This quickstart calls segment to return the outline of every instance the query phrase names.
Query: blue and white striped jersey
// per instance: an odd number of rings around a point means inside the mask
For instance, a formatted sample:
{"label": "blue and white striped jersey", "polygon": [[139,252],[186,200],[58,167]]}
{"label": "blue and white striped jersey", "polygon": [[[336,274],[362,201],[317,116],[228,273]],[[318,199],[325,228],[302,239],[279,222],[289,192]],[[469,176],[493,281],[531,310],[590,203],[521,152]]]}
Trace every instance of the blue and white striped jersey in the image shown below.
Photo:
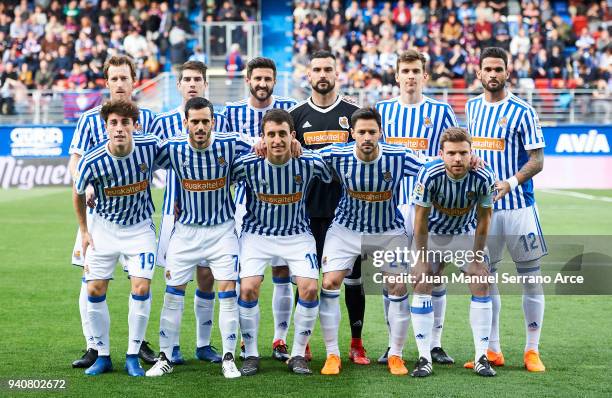
{"label": "blue and white striped jersey", "polygon": [[338,175],[343,187],[342,197],[335,212],[334,221],[354,231],[364,233],[383,233],[390,230],[404,227],[403,217],[397,207],[399,188],[402,181],[406,176],[416,176],[424,161],[411,150],[401,146],[383,143],[379,143],[379,155],[377,159],[371,162],[364,162],[358,159],[356,153],[355,142],[344,144],[335,144],[323,148],[318,151],[329,166]]}
{"label": "blue and white striped jersey", "polygon": [[[186,133],[183,128],[184,112],[182,105],[172,110],[164,113],[158,114],[153,121],[151,127],[151,133],[163,140],[181,135]],[[173,214],[174,210],[174,200],[178,184],[178,179],[171,168],[166,175],[166,188],[164,193],[163,214]],[[227,130],[227,122],[225,116],[218,113],[214,113],[215,124],[212,131],[225,133]]]}
{"label": "blue and white striped jersey", "polygon": [[80,194],[84,194],[87,186],[91,184],[94,188],[97,199],[95,212],[108,221],[123,225],[133,225],[149,219],[154,211],[154,206],[151,196],[150,185],[160,142],[155,136],[133,136],[133,150],[129,155],[120,158],[112,155],[108,149],[108,140],[104,141],[84,154],[77,166],[77,178],[75,182],[76,191]]}
{"label": "blue and white striped jersey", "polygon": [[447,175],[445,165],[442,159],[436,159],[426,164],[419,172],[414,189],[414,203],[423,207],[432,207],[429,217],[429,231],[438,234],[460,234],[472,230],[476,227],[477,213],[477,206],[488,208],[493,206],[493,197],[495,178],[494,172],[488,167],[468,171],[463,178],[456,180]]}
{"label": "blue and white striped jersey", "polygon": [[259,158],[253,153],[238,158],[232,167],[232,180],[245,183],[246,213],[241,231],[263,235],[291,235],[310,232],[309,219],[306,213],[305,198],[309,184],[313,179],[318,178],[325,182],[331,182],[331,171],[319,155],[311,151],[305,151],[300,158],[292,158],[286,163],[282,165],[276,165],[263,158]]}
{"label": "blue and white striped jersey", "polygon": [[[494,103],[485,102],[484,93],[468,101],[466,105],[466,118],[468,125],[468,130],[472,136],[474,152],[492,168],[499,180],[504,180],[516,174],[529,159],[527,151],[545,147],[545,142],[538,117],[533,107],[513,94],[508,92],[504,100]],[[533,185],[533,181],[529,180],[508,193],[504,198],[494,203],[494,209],[515,209],[532,206],[535,202]]]}
{"label": "blue and white striped jersey", "polygon": [[[82,155],[89,150],[108,138],[103,120],[101,117],[100,112],[102,104],[89,110],[81,115],[78,120],[71,143],[69,150],[70,154],[77,154]],[[139,113],[139,123],[138,130],[133,133],[146,135],[150,133],[151,124],[154,118],[154,114],[149,109],[140,108]]]}
{"label": "blue and white striped jersey", "polygon": [[[450,105],[423,95],[422,101],[417,104],[403,104],[400,97],[376,103],[376,108],[381,115],[382,128],[385,142],[403,145],[415,151],[422,156],[433,157],[438,156],[440,137],[446,128],[459,125],[455,115]],[[400,205],[410,204],[415,178],[407,177],[401,184],[399,201]]]}
{"label": "blue and white striped jersey", "polygon": [[219,133],[213,133],[211,145],[202,150],[194,149],[189,143],[187,134],[170,138],[162,142],[158,156],[157,163],[159,167],[174,170],[179,182],[177,198],[180,202],[181,213],[177,221],[186,224],[195,224],[205,226],[217,225],[233,219],[235,209],[230,190],[231,176],[231,165],[240,154],[250,151],[251,146],[234,133]]}
{"label": "blue and white striped jersey", "polygon": [[[287,110],[298,102],[294,99],[282,97],[272,96],[272,102],[270,106],[261,109],[252,107],[249,103],[249,98],[236,102],[231,102],[226,105],[224,114],[227,119],[228,131],[238,132],[242,135],[244,139],[254,144],[261,135],[261,122],[266,112],[271,109],[282,109]],[[244,187],[241,183],[236,186],[235,197],[236,203],[244,203]]]}

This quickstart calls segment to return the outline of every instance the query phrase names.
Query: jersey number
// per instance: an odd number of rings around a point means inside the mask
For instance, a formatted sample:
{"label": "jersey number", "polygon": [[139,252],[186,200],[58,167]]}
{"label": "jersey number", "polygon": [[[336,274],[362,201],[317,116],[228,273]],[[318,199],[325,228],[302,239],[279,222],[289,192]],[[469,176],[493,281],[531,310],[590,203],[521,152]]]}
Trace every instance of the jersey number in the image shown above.
{"label": "jersey number", "polygon": [[311,269],[318,269],[318,263],[316,254],[313,253],[309,253],[305,255],[305,258],[309,261],[311,265]]}
{"label": "jersey number", "polygon": [[535,233],[532,232],[527,235],[522,235],[519,239],[523,245],[525,252],[527,252],[531,250],[535,250],[539,248],[538,244],[536,242],[536,237]]}
{"label": "jersey number", "polygon": [[149,270],[153,269],[155,262],[155,255],[152,253],[140,253],[139,256],[141,264],[141,269],[145,269],[145,265],[149,266]]}

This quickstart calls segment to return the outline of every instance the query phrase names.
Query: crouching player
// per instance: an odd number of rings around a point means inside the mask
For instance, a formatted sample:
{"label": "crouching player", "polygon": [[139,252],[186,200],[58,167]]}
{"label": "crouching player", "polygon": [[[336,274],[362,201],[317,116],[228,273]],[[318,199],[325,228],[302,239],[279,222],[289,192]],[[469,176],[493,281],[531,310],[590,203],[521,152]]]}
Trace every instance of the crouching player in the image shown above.
{"label": "crouching player", "polygon": [[[144,376],[144,371],[138,362],[138,354],[147,326],[151,305],[149,290],[154,271],[156,246],[155,227],[151,219],[154,208],[150,191],[150,184],[159,142],[157,138],[150,136],[133,136],[139,117],[139,109],[134,103],[124,100],[114,100],[103,105],[100,112],[108,133],[108,139],[86,152],[78,164],[73,201],[82,238],[82,249],[88,298],[87,314],[98,355],[97,359],[84,373],[88,375],[98,375],[112,370],[109,333],[110,317],[105,295],[116,264],[120,260],[129,272],[131,286],[128,318],[129,334],[125,368],[130,376]],[[89,229],[86,214],[85,189],[90,184],[94,187],[97,202],[93,221]]]}
{"label": "crouching player", "polygon": [[327,183],[331,182],[331,172],[318,154],[308,152],[297,158],[292,158],[291,145],[295,135],[293,120],[286,110],[274,109],[267,112],[262,119],[262,136],[266,151],[266,158],[261,158],[252,153],[239,158],[232,167],[232,180],[245,183],[246,209],[240,241],[240,296],[239,300],[240,326],[245,347],[245,358],[241,371],[242,375],[254,375],[259,369],[259,355],[257,347],[260,314],[258,299],[266,265],[274,259],[285,261],[298,288],[299,297],[294,318],[295,332],[290,358],[287,363],[291,371],[298,374],[312,374],[305,359],[305,350],[317,319],[319,303],[317,298],[319,269],[317,262],[315,241],[310,229],[305,207],[305,195],[311,180],[318,178]]}
{"label": "crouching player", "polygon": [[162,143],[156,163],[163,168],[172,168],[180,182],[177,201],[181,204],[181,212],[176,221],[168,246],[166,257],[166,291],[160,318],[160,356],[155,365],[147,371],[146,376],[160,376],[173,371],[173,365],[170,361],[174,347],[178,345],[186,287],[200,263],[209,266],[218,285],[219,311],[219,324],[223,348],[222,373],[227,379],[241,376],[234,361],[238,320],[238,312],[235,286],[238,275],[238,242],[234,227],[234,207],[230,189],[230,166],[239,154],[250,150],[250,146],[232,133],[214,133],[213,104],[203,97],[193,97],[185,103],[184,127],[188,134],[170,138]]}
{"label": "crouching player", "polygon": [[[406,176],[416,176],[424,161],[418,158],[411,150],[401,146],[380,143],[381,134],[381,117],[374,108],[364,108],[356,111],[351,115],[352,135],[355,141],[347,144],[335,144],[321,149],[320,153],[330,168],[338,175],[343,187],[343,193],[332,224],[325,239],[322,262],[323,280],[321,293],[320,316],[321,329],[327,350],[327,359],[321,373],[325,375],[338,375],[342,366],[338,346],[338,330],[340,319],[339,297],[341,284],[345,276],[350,273],[356,258],[362,254],[361,242],[363,238],[370,240],[384,235],[395,242],[403,239],[403,246],[410,246],[401,212],[396,208],[400,184]],[[389,353],[388,366],[391,374],[404,375],[408,373],[401,356],[409,324],[409,311],[405,284],[393,287],[394,291],[390,291],[389,325],[392,342]]]}
{"label": "crouching player", "polygon": [[412,375],[419,377],[429,376],[432,372],[430,346],[431,334],[434,318],[431,302],[432,285],[423,279],[423,275],[430,275],[443,264],[428,262],[427,250],[433,246],[428,240],[428,235],[451,235],[453,239],[444,249],[460,250],[464,252],[473,251],[475,260],[461,268],[470,278],[469,288],[472,294],[470,309],[470,320],[475,348],[475,362],[474,371],[481,376],[495,376],[495,371],[491,366],[486,355],[491,327],[492,307],[488,289],[488,258],[485,254],[485,248],[492,212],[494,184],[496,179],[492,170],[487,167],[475,169],[470,168],[472,139],[465,129],[457,127],[449,127],[442,135],[440,142],[440,154],[441,158],[427,163],[419,173],[414,189],[415,216],[414,233],[415,248],[419,251],[419,260],[413,270],[416,282],[414,300],[411,308],[413,328],[420,356]]}

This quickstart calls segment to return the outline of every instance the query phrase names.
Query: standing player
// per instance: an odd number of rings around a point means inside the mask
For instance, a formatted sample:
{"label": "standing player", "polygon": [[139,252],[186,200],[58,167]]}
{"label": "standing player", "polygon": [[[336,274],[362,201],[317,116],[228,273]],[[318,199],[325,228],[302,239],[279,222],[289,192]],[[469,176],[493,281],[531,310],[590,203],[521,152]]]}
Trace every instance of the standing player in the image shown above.
{"label": "standing player", "polygon": [[[297,138],[306,149],[317,149],[333,143],[345,143],[353,140],[349,133],[351,126],[350,122],[352,114],[359,108],[339,94],[335,83],[338,76],[335,56],[328,51],[317,51],[312,56],[308,71],[308,79],[312,89],[312,96],[289,110],[295,125]],[[322,181],[313,181],[307,197],[307,210],[310,217],[310,225],[317,244],[317,257],[320,265],[326,233],[333,220],[335,210],[341,195],[341,186],[338,182],[326,183]],[[370,363],[361,339],[365,309],[365,296],[361,279],[361,263],[359,255],[355,261],[352,273],[345,277],[345,300],[351,326],[351,339],[349,359],[357,364],[366,365]],[[308,347],[306,357],[310,359]]]}
{"label": "standing player", "polygon": [[[457,254],[457,258],[466,258],[468,252],[472,252],[474,261],[468,264],[463,264],[462,269],[468,277],[484,278],[488,276],[485,247],[491,218],[495,175],[490,168],[470,169],[471,153],[471,138],[464,128],[452,127],[445,130],[440,139],[440,159],[429,162],[420,170],[414,189],[415,216],[414,229],[415,248],[420,255],[419,260],[431,247],[428,243],[428,234],[452,236],[452,241],[443,248]],[[426,256],[424,261],[418,261],[413,271],[417,281],[411,308],[412,322],[419,353],[419,358],[411,375],[415,377],[426,377],[432,374],[430,342],[434,318],[432,304],[432,285],[423,281],[423,276],[433,272],[444,263],[432,264]],[[488,280],[475,280],[468,283],[472,295],[469,318],[475,347],[475,372],[481,376],[496,376],[487,358],[486,352],[491,322],[491,299],[488,293]]]}
{"label": "standing player", "polygon": [[[396,66],[396,79],[400,88],[400,96],[395,98],[377,103],[376,108],[381,115],[382,127],[386,142],[404,145],[423,156],[434,157],[438,155],[441,134],[446,128],[459,125],[451,106],[423,95],[423,89],[429,77],[426,71],[426,59],[424,55],[415,50],[407,50],[399,56]],[[434,362],[445,364],[451,364],[455,361],[442,349],[441,340],[446,308],[446,286],[442,284],[434,287],[432,294],[432,300],[434,312],[434,327],[431,342],[431,356]],[[399,207],[405,220],[408,233],[412,236],[414,207],[411,202],[414,177],[407,177],[401,184],[399,203]],[[389,299],[385,293],[383,299],[386,318],[388,316]],[[388,348],[386,353],[379,358],[378,363],[387,363]]]}
{"label": "standing player", "polygon": [[[370,240],[381,235],[402,240],[404,248],[410,245],[404,226],[404,221],[397,205],[399,187],[406,175],[416,176],[423,163],[411,150],[399,146],[378,142],[382,136],[380,116],[374,108],[364,108],[353,113],[351,123],[354,143],[332,145],[320,150],[322,157],[335,172],[344,188],[333,222],[326,236],[322,262],[323,278],[320,307],[320,323],[327,351],[327,359],[321,373],[325,375],[338,375],[342,366],[338,346],[338,330],[340,319],[339,297],[341,284],[346,274],[350,273],[356,258],[360,256],[362,239]],[[396,287],[397,291],[390,291],[389,319],[392,344],[389,354],[388,366],[391,374],[404,375],[408,373],[401,356],[409,324],[409,311],[405,284]]]}
{"label": "standing player", "polygon": [[[261,138],[261,124],[264,116],[270,109],[288,109],[297,103],[293,99],[273,96],[273,92],[276,82],[276,67],[274,61],[268,58],[258,57],[251,60],[247,65],[247,72],[245,80],[250,93],[247,99],[233,103],[228,103],[225,110],[225,115],[227,119],[228,131],[239,132],[245,140],[255,142]],[[288,268],[284,263],[274,261],[272,269],[273,290],[272,305],[274,324],[274,335],[272,347],[272,357],[285,363],[289,358],[286,342],[293,302],[293,292],[290,281]],[[236,213],[236,231],[240,233],[245,212],[244,197],[244,184],[237,184],[235,193]]]}
{"label": "standing player", "polygon": [[[543,169],[545,143],[538,117],[532,106],[506,90],[505,85],[509,75],[507,53],[502,48],[492,47],[482,51],[478,76],[484,89],[484,93],[466,103],[466,117],[469,131],[473,137],[475,151],[495,172],[497,176],[495,200],[489,242],[492,272],[496,271],[497,265],[502,259],[503,246],[507,248],[520,274],[535,277],[524,279],[537,281],[540,274],[540,258],[548,253],[543,237],[534,195],[532,178]],[[525,318],[526,342],[524,353],[524,364],[528,371],[542,372],[546,369],[539,356],[539,343],[544,313],[545,301],[541,283],[525,283],[523,287],[523,309]],[[492,284],[493,318],[488,354],[489,359],[495,366],[503,366],[504,360],[499,340],[499,317],[501,302],[497,286]],[[469,362],[466,367],[473,366]]]}
{"label": "standing player", "polygon": [[226,378],[240,377],[240,373],[236,367],[233,354],[235,350],[237,329],[239,319],[235,287],[238,274],[238,242],[234,227],[234,207],[230,190],[230,171],[232,163],[239,153],[250,150],[250,146],[232,133],[214,133],[213,105],[206,99],[197,97],[189,100],[185,105],[184,127],[188,134],[170,138],[162,143],[158,157],[160,167],[173,169],[180,182],[180,188],[177,194],[181,204],[181,211],[171,235],[166,256],[166,291],[160,319],[160,355],[155,365],[146,372],[147,376],[161,376],[174,370],[170,359],[179,337],[184,303],[185,289],[196,268],[203,262],[210,268],[217,282],[220,311],[219,320],[223,349],[222,372]]}
{"label": "standing player", "polygon": [[[207,67],[204,63],[197,61],[187,61],[178,70],[177,88],[182,98],[182,103],[176,108],[168,112],[157,115],[152,124],[151,132],[156,135],[162,140],[178,136],[185,133],[183,128],[184,108],[187,101],[192,98],[203,97],[208,84],[206,78]],[[194,308],[196,324],[196,350],[195,354],[198,359],[216,363],[220,362],[221,358],[211,345],[210,340],[213,325],[215,300],[214,287],[214,278],[209,268],[203,264],[198,266],[196,274],[197,286],[194,297]],[[173,230],[175,221],[175,200],[179,182],[173,169],[167,169],[166,184],[157,253],[157,264],[165,267],[169,239]],[[213,128],[215,132],[226,132],[226,120],[223,115],[214,113],[215,124]],[[174,364],[183,364],[184,361],[178,339],[177,344],[173,349],[171,360]]]}
{"label": "standing player", "polygon": [[[100,113],[102,104],[82,114],[79,118],[69,150],[70,155],[69,170],[76,181],[76,167],[85,152],[107,139],[106,129]],[[103,70],[111,101],[123,100],[130,101],[132,96],[136,74],[136,68],[133,61],[129,57],[122,55],[110,57],[105,63]],[[87,315],[87,283],[83,276],[79,299],[79,305],[83,334],[86,340],[87,350],[81,358],[73,362],[72,366],[78,368],[89,368],[97,358],[97,351],[89,327]],[[138,122],[136,129],[138,133],[148,134],[153,116],[151,110],[140,108]],[[83,261],[80,233],[78,231],[72,256],[72,264],[82,267]],[[143,340],[139,354],[144,361],[150,364],[154,363],[155,355],[149,346],[147,341]],[[92,189],[88,188],[86,201],[89,207],[93,207],[95,202]],[[88,215],[93,213],[89,210]],[[88,222],[92,222],[91,217]]]}
{"label": "standing player", "polygon": [[[82,238],[83,267],[87,285],[89,329],[98,352],[97,360],[85,370],[85,375],[96,375],[113,370],[110,355],[110,317],[106,300],[108,285],[117,262],[121,261],[129,273],[131,286],[128,317],[129,335],[126,359],[126,370],[130,376],[144,376],[144,371],[138,362],[138,354],[147,326],[151,305],[149,290],[154,271],[155,257],[155,227],[151,219],[154,208],[150,191],[150,187],[159,141],[151,136],[132,136],[137,126],[139,111],[135,104],[122,100],[108,101],[99,112],[107,128],[108,139],[86,152],[78,164],[73,201]],[[88,185],[93,186],[97,200],[92,224],[87,221],[85,192]]]}
{"label": "standing player", "polygon": [[316,257],[316,245],[309,226],[305,209],[305,195],[310,182],[316,178],[331,182],[331,173],[319,155],[309,152],[298,158],[291,158],[291,143],[295,133],[291,116],[285,110],[275,109],[266,113],[262,121],[262,136],[267,150],[265,159],[250,153],[238,159],[231,168],[236,181],[241,181],[245,183],[246,209],[240,242],[241,256],[239,312],[241,332],[245,343],[245,358],[241,371],[242,375],[253,375],[259,370],[259,355],[257,346],[260,314],[258,300],[266,264],[276,257],[286,262],[298,287],[299,297],[294,320],[295,329],[293,345],[288,365],[290,370],[299,374],[311,374],[305,356],[305,349],[316,322],[319,303],[317,298],[319,269]]}

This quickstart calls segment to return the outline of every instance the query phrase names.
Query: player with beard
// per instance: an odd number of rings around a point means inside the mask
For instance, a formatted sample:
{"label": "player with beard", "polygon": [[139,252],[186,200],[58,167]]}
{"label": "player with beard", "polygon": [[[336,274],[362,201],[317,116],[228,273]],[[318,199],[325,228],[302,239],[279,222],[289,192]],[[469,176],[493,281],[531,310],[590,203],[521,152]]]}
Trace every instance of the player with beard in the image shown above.
{"label": "player with beard", "polygon": [[[249,89],[249,97],[243,100],[227,104],[225,111],[227,121],[228,131],[239,132],[244,140],[254,143],[261,138],[261,124],[264,116],[270,109],[280,109],[287,110],[297,103],[294,99],[281,97],[273,95],[274,88],[276,83],[276,65],[272,59],[262,57],[258,57],[251,60],[247,65],[247,71],[245,81]],[[286,342],[292,312],[293,294],[289,274],[289,269],[284,261],[280,259],[272,263],[272,280],[274,286],[272,300],[272,308],[274,323],[274,334],[272,348],[272,357],[285,363],[289,358]],[[240,183],[236,186],[235,198],[236,210],[235,216],[236,230],[240,236],[242,228],[242,221],[246,212],[244,184]],[[244,357],[244,344],[240,355]]]}
{"label": "player with beard", "polygon": [[[305,148],[318,149],[331,144],[352,141],[349,133],[351,128],[350,120],[352,115],[359,107],[340,95],[335,84],[338,74],[335,56],[327,51],[317,51],[312,56],[308,71],[308,79],[312,89],[312,96],[289,110],[295,124],[296,137]],[[307,210],[310,217],[310,226],[316,241],[318,262],[321,264],[323,248],[327,231],[334,217],[334,213],[340,198],[342,189],[338,182],[326,183],[316,179],[311,185],[307,197]],[[365,308],[365,296],[361,279],[361,263],[358,257],[351,273],[345,277],[345,301],[348,311],[352,337],[350,346],[349,359],[357,364],[366,365],[370,363],[363,345],[361,338]],[[308,350],[307,359],[311,358]]]}

